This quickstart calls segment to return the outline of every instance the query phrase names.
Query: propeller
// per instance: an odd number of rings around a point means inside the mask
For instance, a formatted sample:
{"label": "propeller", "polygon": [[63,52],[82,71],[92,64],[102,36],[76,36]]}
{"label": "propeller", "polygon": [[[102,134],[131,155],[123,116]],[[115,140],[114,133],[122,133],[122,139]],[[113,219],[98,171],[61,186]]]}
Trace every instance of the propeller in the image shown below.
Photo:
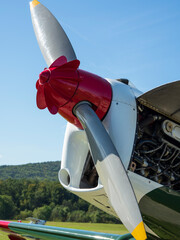
{"label": "propeller", "polygon": [[60,24],[47,8],[42,5],[39,1],[35,0],[34,0],[30,2],[30,7],[32,22],[35,34],[40,48],[44,58],[48,66],[49,66],[57,59],[61,56],[65,56],[66,57],[68,62],[76,59],[76,56],[71,44],[66,34]]}
{"label": "propeller", "polygon": [[89,144],[92,157],[98,173],[107,195],[111,204],[123,223],[135,238],[137,240],[146,239],[146,235],[143,224],[142,219],[136,199],[130,182],[125,169],[122,162],[112,141],[99,118],[88,103],[82,102],[75,107],[74,112],[80,121],[86,133]]}
{"label": "propeller", "polygon": [[[133,189],[130,182],[123,164],[111,139],[104,127],[100,119],[102,119],[99,115],[97,110],[99,105],[105,111],[103,116],[107,113],[109,106],[106,100],[104,105],[99,104],[97,96],[99,94],[98,90],[92,93],[88,93],[87,89],[84,90],[85,98],[90,102],[82,102],[82,97],[78,95],[80,93],[74,88],[81,86],[81,89],[85,80],[86,79],[79,74],[84,74],[82,70],[77,70],[79,64],[71,44],[64,31],[52,14],[41,4],[37,0],[33,0],[30,4],[31,13],[34,29],[40,48],[47,63],[50,67],[41,73],[36,86],[38,90],[37,97],[37,104],[39,108],[43,109],[47,106],[50,112],[54,114],[57,113],[61,106],[71,106],[71,114],[74,113],[79,120],[86,133],[92,157],[101,181],[112,206],[123,223],[136,240],[146,240],[146,235],[143,222]],[[79,79],[75,79],[73,89],[74,93],[73,96],[65,97],[69,93],[63,94],[68,88],[66,84],[69,86],[69,79],[71,80],[77,77],[79,75]],[[64,103],[67,101],[72,102],[72,97],[76,95],[77,104],[75,107]],[[89,83],[89,92],[93,89],[92,85],[97,85],[90,83],[94,76],[87,74]],[[103,81],[97,76],[97,84],[102,82],[106,85],[105,89],[109,88],[106,80]],[[70,71],[70,76],[66,83],[67,78],[62,77],[65,71],[68,75]],[[96,99],[97,107],[92,102],[92,95]],[[56,77],[60,75],[60,79]]]}

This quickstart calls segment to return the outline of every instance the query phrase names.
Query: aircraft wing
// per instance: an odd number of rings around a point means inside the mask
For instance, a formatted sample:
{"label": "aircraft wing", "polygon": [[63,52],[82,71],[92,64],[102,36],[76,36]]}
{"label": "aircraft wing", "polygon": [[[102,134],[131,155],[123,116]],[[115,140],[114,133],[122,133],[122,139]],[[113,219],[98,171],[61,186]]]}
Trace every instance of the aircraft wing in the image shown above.
{"label": "aircraft wing", "polygon": [[53,240],[57,239],[66,240],[76,240],[74,239],[83,240],[131,240],[135,240],[132,236],[131,234],[120,235],[95,232],[82,230],[72,229],[67,228],[53,227],[45,225],[29,224],[16,222],[4,221],[0,221],[0,229],[9,232],[9,238],[12,240],[25,240],[26,238],[42,240]]}

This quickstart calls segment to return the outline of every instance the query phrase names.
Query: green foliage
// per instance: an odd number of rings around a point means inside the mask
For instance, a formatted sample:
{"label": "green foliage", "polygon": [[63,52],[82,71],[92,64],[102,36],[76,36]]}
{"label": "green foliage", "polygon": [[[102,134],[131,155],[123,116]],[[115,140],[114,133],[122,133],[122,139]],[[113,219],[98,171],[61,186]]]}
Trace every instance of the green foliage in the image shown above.
{"label": "green foliage", "polygon": [[89,217],[87,213],[86,215],[86,212],[82,210],[76,210],[68,214],[68,216],[67,221],[72,222],[89,222],[90,218]]}
{"label": "green foliage", "polygon": [[34,209],[33,213],[33,217],[40,219],[45,220],[49,219],[51,214],[52,209],[48,206],[46,205],[43,206],[35,209]]}
{"label": "green foliage", "polygon": [[54,207],[51,214],[51,218],[50,219],[54,221],[58,221],[56,220],[64,222],[67,221],[67,217],[69,212],[70,212],[68,207],[62,205],[58,205]]}
{"label": "green foliage", "polygon": [[16,216],[16,219],[19,219],[24,220],[29,217],[32,216],[33,216],[33,212],[29,210],[25,209],[24,211],[20,211],[19,215]]}
{"label": "green foliage", "polygon": [[57,181],[58,179],[58,174],[57,174],[60,168],[60,161],[56,161],[52,162],[53,161],[49,162],[37,163],[11,166],[3,165],[5,166],[0,166],[0,179],[4,180],[9,178],[16,179],[23,179],[21,178],[27,179],[31,179],[35,178],[41,180],[48,179],[52,181]]}
{"label": "green foliage", "polygon": [[89,217],[90,217],[90,221],[96,223],[102,222],[101,221],[101,216],[99,215],[101,215],[99,211],[97,210],[92,211],[94,212],[90,212]]}
{"label": "green foliage", "polygon": [[[113,217],[110,216],[64,189],[57,180],[57,173],[60,167],[60,161],[55,162],[50,162],[33,164],[29,164],[17,166],[0,166],[0,219],[25,219],[32,216],[40,219],[67,222],[73,221],[78,222],[93,222],[97,223],[102,222],[109,223],[119,223],[119,221]],[[9,177],[13,177],[13,179]]]}
{"label": "green foliage", "polygon": [[46,180],[40,181],[36,179],[35,180],[29,179],[8,179],[4,181],[0,180],[0,219],[9,219],[13,218],[20,219],[24,219],[28,217],[34,217],[47,220],[60,221],[92,222],[98,223],[101,222],[112,222],[116,223],[118,221],[114,218],[109,216],[103,212],[71,193],[66,190],[57,182]]}
{"label": "green foliage", "polygon": [[0,195],[0,219],[9,219],[14,217],[15,211],[15,207],[14,205],[11,197],[6,195]]}

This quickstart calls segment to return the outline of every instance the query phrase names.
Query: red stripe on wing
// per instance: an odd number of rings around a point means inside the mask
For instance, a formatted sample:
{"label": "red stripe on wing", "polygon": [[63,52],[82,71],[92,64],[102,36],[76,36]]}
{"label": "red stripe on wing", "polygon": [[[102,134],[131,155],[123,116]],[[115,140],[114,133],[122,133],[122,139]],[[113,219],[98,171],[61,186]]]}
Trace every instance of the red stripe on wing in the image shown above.
{"label": "red stripe on wing", "polygon": [[0,220],[0,228],[2,228],[9,229],[8,225],[12,222],[8,221],[4,221]]}

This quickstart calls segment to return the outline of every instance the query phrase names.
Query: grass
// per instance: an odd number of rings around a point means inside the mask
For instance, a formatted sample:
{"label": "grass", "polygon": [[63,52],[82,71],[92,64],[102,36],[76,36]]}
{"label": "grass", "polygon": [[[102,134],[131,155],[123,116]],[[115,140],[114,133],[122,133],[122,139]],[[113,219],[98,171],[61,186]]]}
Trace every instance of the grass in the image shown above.
{"label": "grass", "polygon": [[[120,224],[112,224],[94,223],[83,223],[59,222],[47,222],[46,225],[58,227],[69,228],[86,230],[91,231],[101,232],[108,233],[118,234],[122,235],[128,233],[128,232],[124,226]],[[8,235],[6,232],[0,231],[0,240],[9,240]],[[22,221],[25,222],[27,223],[27,221]]]}
{"label": "grass", "polygon": [[8,235],[6,232],[0,231],[0,240],[9,240]]}
{"label": "grass", "polygon": [[124,234],[128,233],[128,232],[125,227],[121,224],[112,224],[94,223],[78,223],[72,222],[47,222],[47,225],[58,227],[69,228],[77,229],[81,229],[89,231],[94,231],[108,233],[120,234]]}

